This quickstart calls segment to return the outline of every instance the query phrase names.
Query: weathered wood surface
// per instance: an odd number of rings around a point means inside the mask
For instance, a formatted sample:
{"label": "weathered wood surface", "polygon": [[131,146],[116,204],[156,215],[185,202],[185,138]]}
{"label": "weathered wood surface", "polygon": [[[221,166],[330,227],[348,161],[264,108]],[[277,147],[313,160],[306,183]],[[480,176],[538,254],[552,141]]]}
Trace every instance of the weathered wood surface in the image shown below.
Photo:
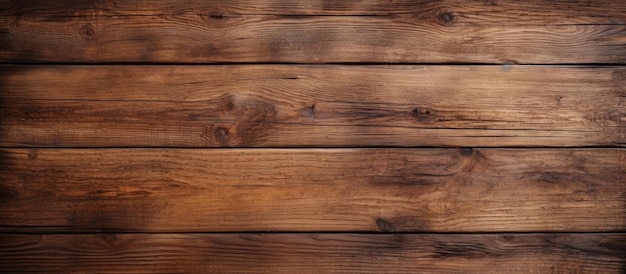
{"label": "weathered wood surface", "polygon": [[[0,272],[151,273],[221,273],[225,272],[284,273],[350,272],[355,273],[626,273],[626,147],[626,109],[626,65],[626,22],[626,1],[602,0],[509,1],[505,0],[334,0],[143,0],[121,1],[79,0],[0,0],[0,64],[0,92]],[[234,149],[203,149],[211,147],[239,147]],[[278,64],[270,63],[309,63],[318,65]]]}
{"label": "weathered wood surface", "polygon": [[300,149],[5,149],[0,153],[3,169],[0,174],[1,189],[0,229],[4,231],[73,232],[105,231],[198,232],[239,231],[361,231],[401,232],[412,231],[441,232],[524,232],[567,231],[571,232],[622,231],[626,228],[626,149]]}
{"label": "weathered wood surface", "polygon": [[91,0],[76,1],[64,0],[53,1],[31,0],[14,1],[8,0],[0,0],[0,16],[37,17],[69,17],[94,16],[141,15],[203,15],[220,14],[224,16],[237,15],[346,15],[354,16],[365,15],[381,15],[412,14],[421,18],[437,12],[448,12],[463,18],[463,23],[506,24],[535,24],[539,25],[562,24],[626,24],[626,3],[621,1],[605,0],[553,0],[549,1],[531,0],[527,1],[491,0],[468,1],[462,0],[373,0],[369,1],[355,0],[332,1],[318,0],[292,0],[286,1],[264,0],[214,0],[210,1],[176,0],[140,0],[115,2]]}
{"label": "weathered wood surface", "polygon": [[379,146],[624,146],[626,142],[626,69],[621,67],[461,66],[379,66],[236,65],[232,66],[4,66],[0,77],[0,146],[109,147],[216,147]]}
{"label": "weathered wood surface", "polygon": [[377,235],[355,234],[99,234],[34,235],[16,234],[0,238],[0,269],[9,272],[25,271],[99,273],[222,273],[226,272],[251,273],[329,273],[525,273],[623,273],[626,259],[626,236],[622,234],[495,234],[454,235],[418,234]]}
{"label": "weathered wood surface", "polygon": [[190,2],[186,1],[11,1],[3,0],[0,6],[0,62],[161,62],[184,63],[241,62],[296,62],[300,63],[359,62],[439,63],[454,62],[544,64],[565,63],[626,63],[626,4],[622,1],[467,1],[455,0],[433,1],[271,1],[267,0]]}

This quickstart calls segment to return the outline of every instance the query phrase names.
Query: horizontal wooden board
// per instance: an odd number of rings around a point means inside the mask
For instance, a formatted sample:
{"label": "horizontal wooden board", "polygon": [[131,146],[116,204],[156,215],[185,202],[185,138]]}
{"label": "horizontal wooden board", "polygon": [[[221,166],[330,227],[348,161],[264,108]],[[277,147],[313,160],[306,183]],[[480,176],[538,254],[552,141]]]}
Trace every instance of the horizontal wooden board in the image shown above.
{"label": "horizontal wooden board", "polygon": [[2,0],[0,4],[0,62],[161,62],[184,63],[241,62],[289,62],[306,63],[355,62],[439,63],[458,62],[541,64],[568,63],[626,63],[626,4],[622,1],[596,0],[592,1],[469,1],[455,0],[429,1],[309,1],[305,0],[291,1],[250,0],[242,1],[177,1],[173,0],[151,1],[43,1],[37,0],[15,1]]}
{"label": "horizontal wooden board", "polygon": [[142,0],[113,2],[109,1],[85,0],[80,1],[62,0],[52,1],[30,0],[13,1],[9,0],[0,0],[0,16],[39,17],[117,16],[122,15],[219,15],[226,16],[249,15],[349,15],[353,16],[411,14],[423,18],[438,12],[448,12],[464,19],[461,23],[473,22],[497,24],[496,20],[504,24],[574,24],[592,23],[601,24],[626,24],[626,2],[610,0],[553,0],[549,1],[533,0],[524,1],[492,0],[467,1],[463,0],[372,0],[368,1],[356,0],[331,1],[319,0],[291,0],[287,1],[263,0],[214,0],[210,1],[176,0]]}
{"label": "horizontal wooden board", "polygon": [[626,149],[455,149],[3,149],[0,154],[3,168],[0,172],[0,230],[17,232],[106,231],[194,232],[243,231],[305,231],[462,232],[623,231],[626,227]]}
{"label": "horizontal wooden board", "polygon": [[448,235],[416,234],[378,235],[356,234],[124,234],[8,235],[0,235],[0,269],[9,272],[34,271],[52,272],[109,273],[233,273],[428,273],[554,273],[624,273],[626,259],[626,236],[622,234],[508,234]]}
{"label": "horizontal wooden board", "polygon": [[0,66],[0,146],[106,147],[212,147],[389,146],[626,146],[626,71],[625,67],[455,66],[232,65],[220,66]]}

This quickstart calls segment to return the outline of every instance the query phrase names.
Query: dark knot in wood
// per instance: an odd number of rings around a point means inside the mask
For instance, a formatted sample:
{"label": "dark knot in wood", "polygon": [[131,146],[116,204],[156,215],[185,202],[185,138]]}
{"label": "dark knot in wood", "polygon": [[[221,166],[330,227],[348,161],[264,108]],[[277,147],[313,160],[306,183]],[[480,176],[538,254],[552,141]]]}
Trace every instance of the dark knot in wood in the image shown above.
{"label": "dark knot in wood", "polygon": [[223,127],[219,127],[215,129],[214,133],[216,138],[220,143],[220,144],[224,145],[228,144],[229,139],[230,137],[230,133],[228,129]]}
{"label": "dark knot in wood", "polygon": [[381,232],[391,232],[395,230],[394,224],[382,218],[377,218],[376,223],[376,224],[378,228]]}
{"label": "dark knot in wood", "polygon": [[28,154],[28,158],[31,160],[36,160],[38,157],[38,150],[34,149],[30,149],[32,150],[29,150]]}
{"label": "dark knot in wood", "polygon": [[434,122],[438,120],[439,119],[438,115],[435,114],[434,111],[429,108],[424,106],[419,106],[421,107],[416,107],[411,110],[411,115],[417,120],[421,122]]}
{"label": "dark knot in wood", "polygon": [[220,146],[224,147],[241,146],[251,146],[264,140],[270,133],[273,129],[273,124],[277,118],[277,111],[274,105],[260,97],[240,95],[225,95],[215,101],[208,107],[200,112],[195,112],[189,115],[189,119],[194,121],[201,120],[207,122],[202,137],[211,146]]}
{"label": "dark knot in wood", "polygon": [[82,36],[86,39],[88,40],[95,39],[95,31],[93,25],[90,23],[86,23],[81,27],[79,31]]}
{"label": "dark knot in wood", "polygon": [[315,104],[313,104],[309,107],[306,107],[300,110],[300,115],[305,118],[312,120],[316,119],[315,118]]}
{"label": "dark knot in wood", "polygon": [[225,19],[225,16],[222,14],[218,12],[211,12],[209,15],[209,16],[211,19],[220,20]]}
{"label": "dark knot in wood", "polygon": [[448,12],[443,12],[445,13],[442,13],[438,16],[440,21],[445,25],[449,25],[453,23],[455,19],[454,15],[452,13]]}

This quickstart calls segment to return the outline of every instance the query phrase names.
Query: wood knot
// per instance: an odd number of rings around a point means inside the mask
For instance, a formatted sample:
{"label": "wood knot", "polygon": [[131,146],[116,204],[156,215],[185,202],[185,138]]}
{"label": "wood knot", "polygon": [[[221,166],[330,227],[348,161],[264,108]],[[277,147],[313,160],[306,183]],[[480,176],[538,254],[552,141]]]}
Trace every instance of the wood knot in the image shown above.
{"label": "wood knot", "polygon": [[263,142],[272,131],[275,122],[277,118],[277,111],[275,106],[270,102],[266,102],[264,98],[244,95],[233,95],[227,94],[210,102],[209,106],[189,114],[189,120],[195,121],[200,120],[206,124],[200,136],[207,145],[212,146],[226,146],[230,147],[239,146],[253,146],[258,143]]}
{"label": "wood knot", "polygon": [[82,25],[79,31],[80,33],[84,38],[89,40],[94,39],[95,33],[95,31],[93,25],[90,23],[89,23]]}
{"label": "wood knot", "polygon": [[36,160],[38,157],[38,150],[34,149],[30,149],[32,150],[29,150],[28,154],[28,158],[31,160]]}
{"label": "wood knot", "polygon": [[395,230],[395,226],[390,222],[382,218],[377,218],[376,222],[377,228],[378,226],[379,231],[384,232],[391,232]]}
{"label": "wood knot", "polygon": [[555,98],[557,102],[557,104],[560,104],[562,100],[564,97],[565,96],[556,96]]}
{"label": "wood knot", "polygon": [[235,109],[235,105],[232,101],[228,101],[225,105],[225,110],[227,111],[231,111]]}
{"label": "wood knot", "polygon": [[18,193],[7,185],[0,184],[0,202],[8,201],[12,200],[19,195],[18,194]]}
{"label": "wood knot", "polygon": [[209,15],[210,18],[216,20],[221,20],[225,19],[225,17],[222,13],[216,12],[211,12]]}
{"label": "wood knot", "polygon": [[446,12],[439,14],[439,16],[438,17],[440,22],[444,25],[451,25],[455,20],[455,16],[450,12]]}
{"label": "wood knot", "polygon": [[626,112],[619,110],[615,109],[617,110],[612,110],[607,112],[606,114],[606,118],[610,121],[611,121],[621,126],[626,124]]}
{"label": "wood knot", "polygon": [[105,244],[108,245],[112,245],[117,239],[118,238],[114,235],[116,234],[107,233],[103,233],[105,234],[101,234],[100,237]]}
{"label": "wood knot", "polygon": [[230,133],[228,129],[224,127],[218,127],[214,130],[214,134],[216,138],[220,143],[222,145],[227,145],[230,138]]}
{"label": "wood knot", "polygon": [[464,156],[471,156],[473,153],[474,152],[472,148],[465,148],[461,149],[461,154]]}
{"label": "wood knot", "polygon": [[300,116],[308,119],[313,120],[315,119],[315,109],[316,105],[314,104],[313,103],[310,107],[306,107],[300,110]]}
{"label": "wood knot", "polygon": [[517,238],[515,236],[511,235],[504,235],[500,238],[503,240],[509,242],[513,241]]}
{"label": "wood knot", "polygon": [[430,122],[436,119],[431,110],[425,107],[416,107],[412,109],[411,114],[414,118],[420,121],[425,122]]}

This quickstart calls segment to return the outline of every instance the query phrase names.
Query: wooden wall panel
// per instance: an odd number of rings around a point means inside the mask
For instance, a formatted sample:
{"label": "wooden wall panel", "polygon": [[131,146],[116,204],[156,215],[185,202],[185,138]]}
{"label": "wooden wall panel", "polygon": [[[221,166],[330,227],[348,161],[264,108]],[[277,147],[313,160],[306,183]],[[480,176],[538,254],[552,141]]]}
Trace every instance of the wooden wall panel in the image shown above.
{"label": "wooden wall panel", "polygon": [[398,3],[383,1],[208,1],[204,3],[169,1],[146,2],[68,1],[53,2],[39,1],[5,1],[0,2],[0,60],[6,62],[156,62],[179,63],[252,62],[332,63],[339,62],[456,63],[509,63],[532,64],[577,63],[624,63],[626,59],[626,18],[624,4],[619,1],[528,1],[521,3],[510,1],[402,1]]}
{"label": "wooden wall panel", "polygon": [[226,66],[5,66],[1,77],[0,146],[108,147],[218,147],[376,146],[625,146],[626,140],[626,70],[622,67],[460,66],[377,66],[238,65]]}
{"label": "wooden wall panel", "polygon": [[0,247],[3,251],[0,262],[6,271],[80,272],[117,273],[221,273],[234,271],[244,273],[461,273],[623,273],[626,248],[624,234],[472,234],[466,235],[444,234],[406,234],[384,235],[344,234],[111,234],[29,235],[19,234],[0,239]]}
{"label": "wooden wall panel", "polygon": [[323,273],[626,273],[626,1],[606,0],[208,0],[140,0],[118,1],[82,0],[0,0],[0,273],[34,272],[73,273]]}
{"label": "wooden wall panel", "polygon": [[6,169],[0,173],[1,190],[0,229],[7,231],[193,231],[354,231],[387,232],[428,231],[432,232],[619,231],[626,229],[626,150],[606,149],[276,149],[238,149],[216,150],[174,149],[6,149],[1,153]]}

